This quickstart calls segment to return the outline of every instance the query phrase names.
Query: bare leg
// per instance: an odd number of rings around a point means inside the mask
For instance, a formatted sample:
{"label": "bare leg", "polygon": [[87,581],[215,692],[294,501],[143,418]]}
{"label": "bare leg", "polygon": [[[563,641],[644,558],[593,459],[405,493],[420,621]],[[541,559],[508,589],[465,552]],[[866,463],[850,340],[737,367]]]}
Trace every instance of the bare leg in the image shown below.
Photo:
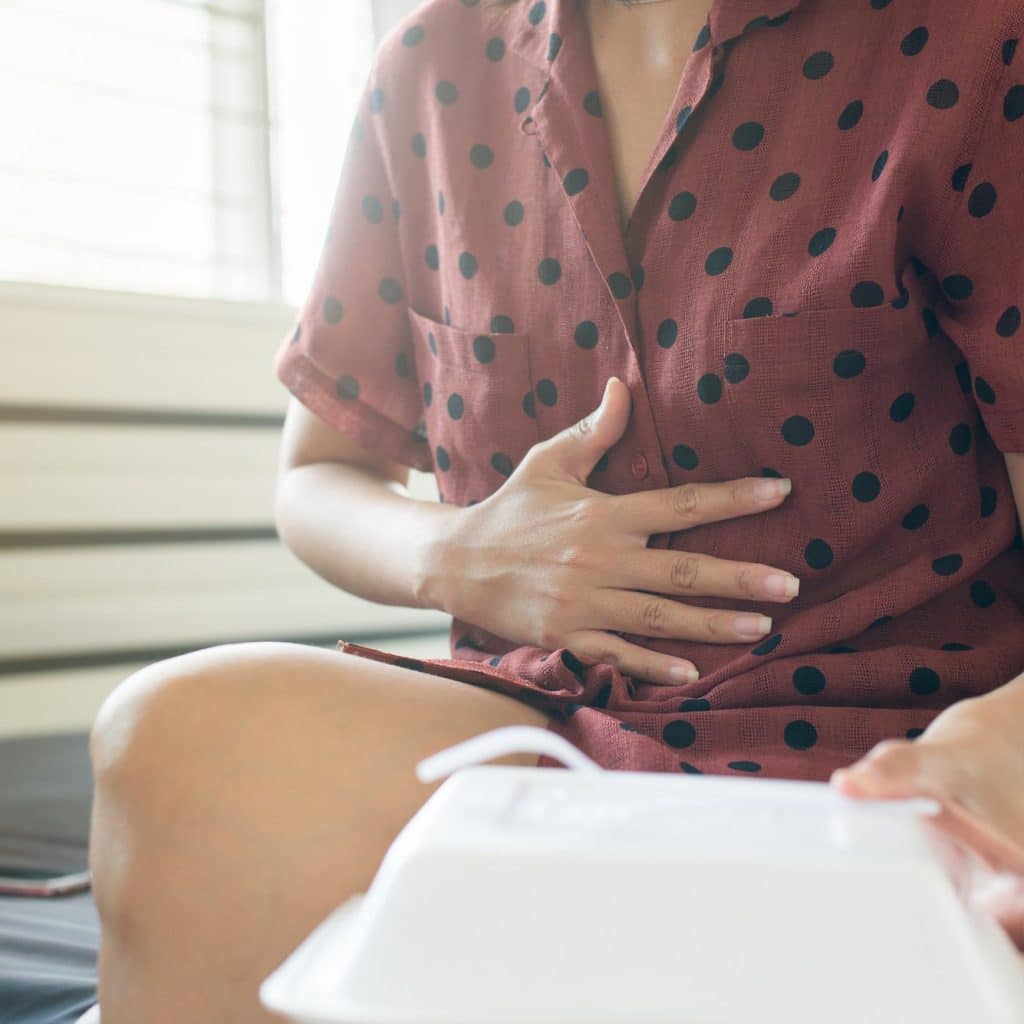
{"label": "bare leg", "polygon": [[[101,929],[99,993],[103,1024],[243,1024],[278,1021],[258,1004],[258,984],[345,898],[368,887],[391,840],[440,783],[423,784],[414,776],[413,763],[435,751],[485,730],[511,724],[547,725],[548,716],[528,705],[492,691],[339,652],[290,643],[252,642],[207,648],[151,665],[124,681],[101,708],[91,735],[95,783],[90,856]],[[524,754],[501,758],[498,763],[534,765],[538,758]]]}

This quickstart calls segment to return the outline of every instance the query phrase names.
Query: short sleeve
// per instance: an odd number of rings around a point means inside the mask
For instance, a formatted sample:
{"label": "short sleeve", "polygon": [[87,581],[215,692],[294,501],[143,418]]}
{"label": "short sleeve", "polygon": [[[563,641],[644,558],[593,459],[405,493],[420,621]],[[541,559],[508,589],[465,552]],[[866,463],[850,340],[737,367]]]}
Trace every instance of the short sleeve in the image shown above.
{"label": "short sleeve", "polygon": [[1021,308],[1024,304],[1024,89],[1022,69],[1012,64],[1016,40],[1010,39],[981,56],[992,64],[992,73],[981,75],[985,86],[979,115],[968,122],[965,160],[957,160],[947,185],[950,204],[936,208],[931,229],[935,243],[925,261],[932,267],[943,295],[935,314],[943,331],[952,339],[966,359],[969,386],[990,437],[1001,452],[1024,452],[1024,332]]}
{"label": "short sleeve", "polygon": [[282,340],[273,362],[275,375],[301,403],[336,429],[370,450],[420,471],[433,471],[415,368],[398,231],[399,204],[390,187],[385,147],[386,90],[377,86],[377,59],[364,85],[352,125],[330,213],[324,245],[309,289],[294,326]]}

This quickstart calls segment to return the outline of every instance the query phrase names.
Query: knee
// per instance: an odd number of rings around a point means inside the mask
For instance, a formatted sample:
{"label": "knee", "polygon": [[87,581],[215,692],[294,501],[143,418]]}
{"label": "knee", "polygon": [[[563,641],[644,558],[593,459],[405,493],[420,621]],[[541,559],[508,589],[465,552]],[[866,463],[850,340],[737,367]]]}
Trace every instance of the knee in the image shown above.
{"label": "knee", "polygon": [[134,793],[152,796],[152,786],[175,779],[174,767],[200,739],[200,731],[214,727],[204,709],[217,687],[218,665],[225,661],[226,649],[237,645],[224,645],[187,653],[153,663],[131,674],[110,693],[99,708],[90,730],[89,751],[97,792],[117,793],[120,799],[128,798]]}

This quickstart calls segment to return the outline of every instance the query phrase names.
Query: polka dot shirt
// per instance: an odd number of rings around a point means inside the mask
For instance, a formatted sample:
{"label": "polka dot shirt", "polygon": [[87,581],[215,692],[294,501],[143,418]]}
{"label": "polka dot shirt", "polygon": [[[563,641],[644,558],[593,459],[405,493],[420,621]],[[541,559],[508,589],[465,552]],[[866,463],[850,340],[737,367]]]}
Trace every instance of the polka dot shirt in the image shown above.
{"label": "polka dot shirt", "polygon": [[1024,452],[1024,186],[1024,66],[1016,52],[1024,5],[1006,0],[968,5],[905,0],[716,0],[688,55],[624,230],[586,18],[578,0],[526,0],[500,9],[475,0],[428,0],[387,34],[378,47],[353,124],[321,258],[297,322],[276,355],[275,374],[313,413],[371,450],[437,477],[441,500],[466,507],[497,491],[530,448],[594,410],[613,373],[629,385],[633,408],[625,434],[598,461],[587,485],[610,495],[751,476],[790,477],[793,493],[774,510],[651,537],[647,546],[778,566],[802,578],[800,595],[788,604],[713,597],[686,598],[691,606],[769,613],[774,625],[761,642],[716,644],[624,634],[631,642],[694,661],[703,674],[696,682],[666,688],[585,656],[515,643],[453,618],[449,658],[413,659],[342,640],[340,650],[499,690],[551,713],[551,727],[607,768],[824,780],[886,738],[917,737],[943,707],[1004,685],[1024,669],[1024,551],[1003,452]]}

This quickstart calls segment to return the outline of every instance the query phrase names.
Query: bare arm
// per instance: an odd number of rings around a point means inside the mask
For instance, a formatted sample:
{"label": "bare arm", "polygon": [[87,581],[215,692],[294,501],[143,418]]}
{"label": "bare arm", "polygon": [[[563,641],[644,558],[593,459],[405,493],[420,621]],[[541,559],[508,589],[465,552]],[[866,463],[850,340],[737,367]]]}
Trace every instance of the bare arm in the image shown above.
{"label": "bare arm", "polygon": [[292,397],[284,426],[274,517],[281,540],[304,563],[329,582],[354,595],[377,603],[414,607],[437,607],[424,603],[423,590],[429,553],[443,526],[458,509],[444,504],[420,501],[407,495],[408,468],[370,453],[324,423]]}

